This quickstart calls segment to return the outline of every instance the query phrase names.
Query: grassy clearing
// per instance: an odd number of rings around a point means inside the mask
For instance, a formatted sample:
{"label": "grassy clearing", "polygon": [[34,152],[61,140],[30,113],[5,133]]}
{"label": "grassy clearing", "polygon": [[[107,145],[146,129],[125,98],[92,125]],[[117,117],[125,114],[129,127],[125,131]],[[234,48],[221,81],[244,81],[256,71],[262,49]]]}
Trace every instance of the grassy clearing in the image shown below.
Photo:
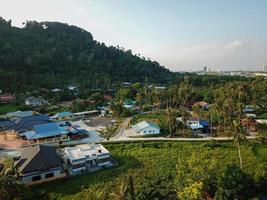
{"label": "grassy clearing", "polygon": [[8,112],[13,112],[18,110],[18,106],[13,104],[1,104],[0,107],[0,115],[6,114]]}
{"label": "grassy clearing", "polygon": [[[111,193],[118,193],[125,178],[130,175],[133,177],[135,189],[136,193],[142,194],[156,188],[160,195],[167,197],[169,199],[177,199],[176,192],[176,187],[177,165],[183,160],[187,160],[195,168],[201,171],[207,169],[211,163],[216,166],[216,170],[220,173],[225,168],[227,164],[238,163],[238,154],[235,146],[230,142],[224,142],[216,145],[208,143],[192,142],[188,143],[182,142],[131,142],[127,143],[114,143],[105,145],[119,162],[119,167],[108,169],[94,173],[40,185],[33,188],[38,199],[60,199],[64,200],[75,199],[111,199]],[[242,147],[242,152],[244,163],[244,171],[256,179],[265,169],[267,162],[267,147],[262,145],[244,144]],[[143,199],[141,194],[138,199]]]}

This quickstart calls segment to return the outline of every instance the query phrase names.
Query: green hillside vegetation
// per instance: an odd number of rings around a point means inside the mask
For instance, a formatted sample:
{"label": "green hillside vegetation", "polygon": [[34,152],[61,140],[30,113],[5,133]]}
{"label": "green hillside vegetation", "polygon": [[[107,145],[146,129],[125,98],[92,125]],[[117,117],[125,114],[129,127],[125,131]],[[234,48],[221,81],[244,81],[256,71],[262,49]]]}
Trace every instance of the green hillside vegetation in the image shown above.
{"label": "green hillside vegetation", "polygon": [[134,199],[138,200],[157,199],[200,199],[201,195],[215,197],[218,199],[248,199],[257,196],[267,190],[266,174],[267,170],[266,166],[267,162],[267,147],[262,145],[252,144],[243,144],[241,147],[244,160],[243,170],[241,171],[238,166],[238,154],[236,150],[236,146],[231,142],[227,143],[207,142],[203,143],[193,142],[189,143],[181,142],[140,142],[132,143],[125,143],[105,144],[106,147],[119,162],[119,167],[108,169],[94,173],[75,177],[32,187],[36,199],[59,199],[63,200],[88,199]]}
{"label": "green hillside vegetation", "polygon": [[169,81],[173,78],[173,73],[161,66],[156,62],[132,54],[131,50],[125,50],[121,47],[107,46],[94,40],[91,34],[83,29],[65,24],[54,22],[43,22],[27,21],[22,28],[12,27],[11,22],[0,18],[0,87],[15,91],[24,90],[33,87],[58,87],[73,83],[93,88],[104,87],[111,87],[112,83],[125,81],[132,82],[144,82],[146,79],[153,83],[165,83]]}
{"label": "green hillside vegetation", "polygon": [[214,84],[223,83],[235,80],[247,80],[247,78],[239,77],[209,75],[199,76],[195,74],[185,73],[174,73],[165,68],[155,61],[143,57],[138,54],[133,54],[131,50],[126,50],[122,47],[116,46],[109,46],[94,40],[92,34],[80,28],[57,22],[43,22],[27,21],[22,28],[14,27],[11,25],[11,21],[7,21],[0,17],[0,88],[4,91],[18,92],[27,91],[31,91],[35,89],[45,88],[49,89],[59,87],[63,88],[71,84],[77,85],[83,88],[113,88],[115,84],[123,82],[137,82],[153,84],[169,84],[175,82],[180,82],[186,76],[190,77],[194,85],[199,86],[203,86],[209,84]]}

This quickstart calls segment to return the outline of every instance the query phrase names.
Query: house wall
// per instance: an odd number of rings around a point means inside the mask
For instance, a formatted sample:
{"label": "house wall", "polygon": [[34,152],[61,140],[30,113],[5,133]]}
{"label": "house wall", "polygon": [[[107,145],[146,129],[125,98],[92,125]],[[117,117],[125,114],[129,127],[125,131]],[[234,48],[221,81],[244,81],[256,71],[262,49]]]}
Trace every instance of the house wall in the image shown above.
{"label": "house wall", "polygon": [[[56,179],[57,178],[62,177],[61,170],[62,169],[51,169],[53,170],[49,170],[41,173],[36,172],[36,173],[23,174],[25,175],[20,176],[22,182],[26,184],[32,184],[48,181],[52,179]],[[37,176],[39,175],[41,176],[41,180],[33,181],[32,180],[33,177]],[[49,178],[45,178],[46,174],[50,174],[48,173],[54,173],[54,176]]]}
{"label": "house wall", "polygon": [[199,122],[200,121],[192,121],[188,120],[187,123],[188,126],[193,125],[200,125]]}
{"label": "house wall", "polygon": [[[65,162],[67,162],[67,167],[68,165],[69,171],[72,174],[78,174],[88,170],[89,171],[94,168],[95,169],[99,168],[99,169],[106,166],[107,167],[111,166],[112,164],[110,160],[111,159],[107,160],[105,159],[110,158],[110,155],[108,154],[104,155],[101,156],[97,157],[96,157],[93,159],[89,159],[79,160],[79,162],[71,161],[73,162],[68,162],[68,158],[64,159]],[[76,164],[84,164],[86,165],[78,168],[72,168],[73,164],[74,166]],[[90,166],[89,162],[93,162],[93,165],[95,166]],[[106,162],[103,162],[104,161]]]}
{"label": "house wall", "polygon": [[159,134],[160,133],[160,129],[158,129],[154,127],[149,127],[145,128],[146,129],[141,130],[140,134],[144,135],[155,134]]}

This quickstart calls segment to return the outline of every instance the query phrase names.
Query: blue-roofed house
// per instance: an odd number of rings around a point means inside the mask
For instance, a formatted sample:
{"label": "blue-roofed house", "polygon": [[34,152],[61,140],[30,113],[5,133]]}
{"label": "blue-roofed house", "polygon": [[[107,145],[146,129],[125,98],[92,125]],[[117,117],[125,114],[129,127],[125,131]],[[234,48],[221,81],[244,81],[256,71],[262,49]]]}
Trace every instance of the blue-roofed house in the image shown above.
{"label": "blue-roofed house", "polygon": [[140,134],[141,135],[158,134],[160,134],[160,127],[156,124],[152,122],[144,121],[143,121],[139,123],[131,126],[131,127],[135,132]]}
{"label": "blue-roofed house", "polygon": [[0,131],[5,132],[3,133],[16,136],[20,136],[20,133],[22,133],[26,131],[32,130],[33,126],[35,125],[48,123],[52,122],[49,116],[47,115],[30,115],[32,116],[20,117],[12,118],[11,120],[1,121],[0,124]]}
{"label": "blue-roofed house", "polygon": [[200,120],[199,123],[201,125],[204,127],[207,127],[208,129],[209,125],[209,122],[206,120]]}
{"label": "blue-roofed house", "polygon": [[10,120],[3,120],[5,121],[0,121],[0,132],[8,130],[7,129],[7,128],[12,126],[16,125],[15,122],[14,122]]}
{"label": "blue-roofed house", "polygon": [[53,119],[60,120],[64,120],[71,119],[72,118],[74,114],[70,112],[66,111],[64,112],[62,112],[58,113],[51,117]]}
{"label": "blue-roofed house", "polygon": [[202,132],[205,133],[211,132],[210,131],[210,125],[208,120],[203,120],[203,119],[199,121],[199,124],[203,126]]}
{"label": "blue-roofed house", "polygon": [[12,112],[6,113],[6,116],[9,118],[19,118],[26,117],[34,115],[34,112],[32,111],[15,111],[17,112]]}
{"label": "blue-roofed house", "polygon": [[187,126],[191,129],[194,134],[201,133],[202,133],[203,125],[200,124],[200,120],[196,118],[191,118],[187,120]]}
{"label": "blue-roofed house", "polygon": [[58,122],[54,122],[52,123],[51,123],[35,125],[31,131],[28,131],[23,134],[25,139],[35,142],[39,143],[41,142],[52,141],[50,140],[54,141],[58,140],[61,141],[65,139],[68,139],[68,135],[69,131],[68,130],[68,126],[65,126]]}

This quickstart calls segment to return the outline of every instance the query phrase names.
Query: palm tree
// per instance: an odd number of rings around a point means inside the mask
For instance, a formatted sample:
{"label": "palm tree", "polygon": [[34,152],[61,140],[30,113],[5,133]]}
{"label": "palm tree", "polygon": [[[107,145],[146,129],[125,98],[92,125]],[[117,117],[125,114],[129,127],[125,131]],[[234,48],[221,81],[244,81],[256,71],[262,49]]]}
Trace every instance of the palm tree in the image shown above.
{"label": "palm tree", "polygon": [[135,198],[134,185],[132,176],[129,176],[126,181],[124,181],[121,185],[120,190],[117,192],[115,192],[111,193],[112,199],[119,200],[134,200]]}
{"label": "palm tree", "polygon": [[239,158],[240,165],[240,169],[242,169],[243,166],[241,153],[240,142],[245,139],[245,130],[243,126],[241,125],[240,120],[240,119],[238,120],[234,120],[233,123],[233,127],[234,135],[233,133],[234,140],[237,145]]}
{"label": "palm tree", "polygon": [[177,124],[175,113],[169,108],[167,110],[167,117],[166,115],[167,119],[167,122],[169,130],[169,137],[172,137],[174,132],[176,132]]}

